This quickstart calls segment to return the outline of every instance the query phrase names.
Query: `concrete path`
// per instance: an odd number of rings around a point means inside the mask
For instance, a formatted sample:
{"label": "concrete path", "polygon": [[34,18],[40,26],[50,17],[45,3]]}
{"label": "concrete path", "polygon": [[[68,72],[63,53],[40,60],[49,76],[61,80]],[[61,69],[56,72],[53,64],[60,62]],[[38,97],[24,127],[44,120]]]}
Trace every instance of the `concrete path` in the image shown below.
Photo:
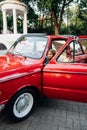
{"label": "concrete path", "polygon": [[38,105],[36,109],[30,117],[24,121],[23,121],[19,123],[14,123],[7,118],[2,112],[0,115],[0,130],[87,130],[87,103],[81,103],[61,100],[57,100],[53,99],[44,98],[44,100],[41,100],[40,104]]}

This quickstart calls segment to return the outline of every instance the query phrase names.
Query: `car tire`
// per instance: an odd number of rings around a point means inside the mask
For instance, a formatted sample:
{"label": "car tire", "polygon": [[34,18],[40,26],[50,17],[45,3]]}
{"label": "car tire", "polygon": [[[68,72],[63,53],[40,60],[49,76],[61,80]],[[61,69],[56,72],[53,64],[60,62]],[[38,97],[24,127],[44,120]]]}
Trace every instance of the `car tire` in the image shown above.
{"label": "car tire", "polygon": [[36,101],[37,98],[35,97],[37,97],[35,92],[33,90],[29,89],[22,89],[22,90],[16,93],[15,96],[14,95],[10,102],[8,107],[9,109],[8,110],[9,112],[8,113],[10,114],[10,118],[16,122],[19,122],[24,120],[30,116],[32,112],[34,107],[35,107],[36,103],[37,99]]}

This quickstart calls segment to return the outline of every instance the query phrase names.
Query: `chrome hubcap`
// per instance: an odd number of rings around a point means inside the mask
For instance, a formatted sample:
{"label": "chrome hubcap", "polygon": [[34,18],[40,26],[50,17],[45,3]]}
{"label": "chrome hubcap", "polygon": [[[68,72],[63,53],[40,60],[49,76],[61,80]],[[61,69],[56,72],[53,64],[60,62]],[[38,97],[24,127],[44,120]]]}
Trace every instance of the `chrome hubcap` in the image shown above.
{"label": "chrome hubcap", "polygon": [[19,98],[16,104],[16,108],[19,113],[22,111],[26,110],[26,108],[27,108],[29,104],[29,100],[27,96],[25,95],[24,95],[20,97]]}
{"label": "chrome hubcap", "polygon": [[16,117],[21,118],[27,115],[31,110],[33,106],[33,101],[34,103],[33,96],[29,93],[25,93],[21,95],[20,95],[15,102],[13,108],[13,112]]}

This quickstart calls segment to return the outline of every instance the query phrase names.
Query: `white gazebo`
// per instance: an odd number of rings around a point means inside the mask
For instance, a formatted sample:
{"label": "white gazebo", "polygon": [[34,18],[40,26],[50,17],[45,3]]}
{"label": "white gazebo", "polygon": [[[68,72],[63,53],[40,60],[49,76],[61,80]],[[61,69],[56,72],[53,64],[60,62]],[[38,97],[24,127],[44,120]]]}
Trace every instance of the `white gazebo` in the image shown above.
{"label": "white gazebo", "polygon": [[7,34],[8,27],[7,26],[7,15],[12,15],[13,17],[13,33],[16,34],[17,34],[17,18],[19,15],[22,19],[23,17],[23,33],[26,34],[27,32],[27,12],[28,8],[27,5],[26,5],[22,2],[19,1],[21,0],[5,0],[1,2],[0,3],[0,8],[2,12],[3,18],[3,34]]}

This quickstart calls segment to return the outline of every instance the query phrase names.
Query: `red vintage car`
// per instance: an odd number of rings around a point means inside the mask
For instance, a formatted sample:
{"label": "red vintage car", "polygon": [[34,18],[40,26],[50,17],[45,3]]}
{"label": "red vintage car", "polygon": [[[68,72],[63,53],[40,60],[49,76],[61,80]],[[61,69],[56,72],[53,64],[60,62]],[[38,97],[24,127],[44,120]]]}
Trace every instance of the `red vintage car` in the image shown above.
{"label": "red vintage car", "polygon": [[[7,53],[6,55],[0,56],[0,111],[1,111],[5,108],[7,109],[10,116],[14,121],[21,121],[25,119],[31,114],[34,107],[35,107],[36,103],[40,97],[41,96],[46,96],[48,97],[61,99],[78,101],[85,102],[87,102],[87,86],[86,82],[87,78],[87,36],[77,36],[79,37],[71,36],[60,36],[48,35],[26,34],[28,35],[23,35],[19,38],[17,40],[11,47]],[[44,66],[44,63],[47,52],[49,49],[53,49],[57,51],[55,55],[50,61],[47,65]],[[65,52],[66,54],[68,58],[65,58]]]}

